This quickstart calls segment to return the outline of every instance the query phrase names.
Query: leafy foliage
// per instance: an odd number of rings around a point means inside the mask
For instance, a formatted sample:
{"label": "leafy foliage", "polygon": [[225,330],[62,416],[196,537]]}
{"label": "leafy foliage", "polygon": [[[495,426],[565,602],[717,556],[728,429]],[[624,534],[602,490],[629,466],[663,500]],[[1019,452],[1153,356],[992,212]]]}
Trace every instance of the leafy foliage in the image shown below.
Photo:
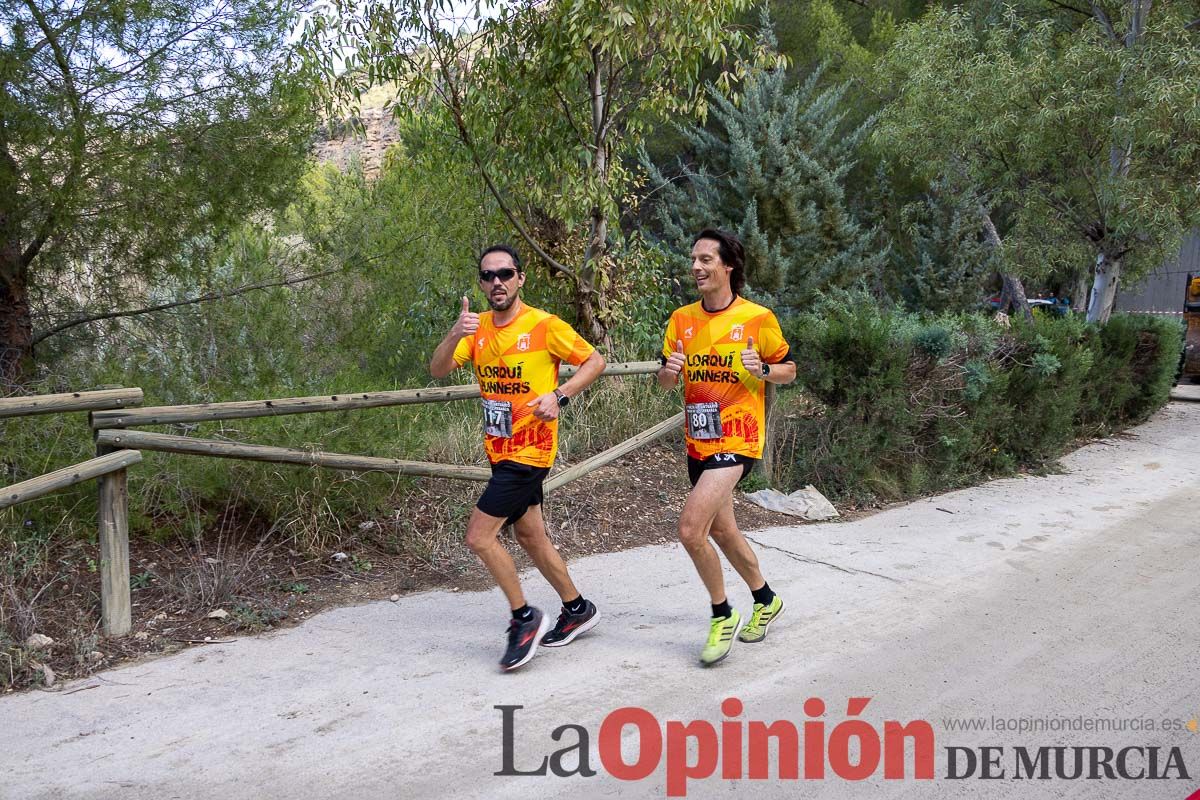
{"label": "leafy foliage", "polygon": [[746,81],[738,106],[717,94],[711,96],[713,130],[694,125],[683,131],[696,166],[683,165],[680,180],[671,180],[644,157],[654,197],[655,217],[667,242],[686,254],[693,234],[704,227],[718,226],[737,232],[747,248],[747,283],[753,290],[774,295],[792,307],[802,307],[828,288],[849,285],[878,272],[887,254],[877,251],[871,231],[863,230],[847,207],[844,184],[858,148],[869,129],[869,122],[847,130],[843,100],[846,84],[820,91],[821,70],[817,70],[795,89],[788,89],[785,69],[753,73]]}
{"label": "leafy foliage", "polygon": [[945,179],[936,180],[914,200],[900,205],[892,190],[892,178],[885,164],[880,164],[870,191],[869,215],[889,246],[888,258],[882,269],[881,286],[887,295],[898,300],[907,310],[939,313],[978,310],[986,294],[986,287],[997,271],[998,261],[995,249],[983,236],[982,201],[977,192]]}
{"label": "leafy foliage", "polygon": [[[425,114],[432,107],[467,155],[512,226],[554,274],[570,278],[578,322],[589,337],[606,345],[620,295],[614,295],[620,268],[609,249],[621,234],[618,222],[634,180],[628,159],[652,124],[675,115],[703,114],[705,103],[697,75],[703,66],[737,58],[750,44],[745,32],[729,24],[750,0],[697,3],[686,0],[586,0],[540,4],[499,4],[494,17],[481,19],[477,11],[467,25],[455,22],[456,4],[448,0],[337,0],[311,18],[304,39],[304,69],[324,82],[330,102],[356,101],[368,86],[388,81],[397,91],[391,105],[401,113]],[[722,71],[717,82],[728,88],[737,68]]]}
{"label": "leafy foliage", "polygon": [[[200,282],[210,249],[254,211],[281,205],[303,164],[311,126],[307,96],[294,79],[281,71],[288,36],[297,18],[290,0],[237,0],[216,5],[198,0],[149,0],[145,2],[96,4],[72,1],[64,3],[6,3],[0,6],[0,281],[0,371],[13,378],[33,352],[32,316],[42,325],[80,313],[126,307],[144,281],[164,274]],[[90,301],[87,309],[76,306],[81,297]]]}
{"label": "leafy foliage", "polygon": [[965,10],[932,9],[919,23],[905,26],[878,71],[897,96],[884,113],[875,144],[928,175],[954,178],[987,190],[989,206],[1003,211],[1003,261],[1025,275],[1042,276],[1053,270],[1070,273],[1081,263],[1097,263],[1097,288],[1108,292],[1093,319],[1106,319],[1117,277],[1135,280],[1171,255],[1183,231],[1200,220],[1194,177],[1200,170],[1200,116],[1178,110],[1192,107],[1200,69],[1196,32],[1187,26],[1186,3],[1154,7],[1155,15],[1147,18],[1149,3],[1131,2],[1134,16],[1106,13],[1104,3],[1091,4],[1095,18],[1068,27],[1058,18],[1038,18],[1009,7],[989,23]]}
{"label": "leafy foliage", "polygon": [[830,302],[820,314],[803,314],[791,322],[787,334],[794,351],[808,354],[801,364],[796,388],[781,394],[781,402],[790,407],[781,436],[793,483],[813,482],[830,495],[860,502],[898,499],[966,484],[1023,467],[1035,468],[1060,455],[1074,440],[1141,421],[1166,402],[1182,344],[1179,322],[1161,317],[1118,316],[1101,328],[1076,318],[1038,317],[1032,325],[1018,321],[1010,331],[999,327],[993,320],[977,315],[945,315],[924,323],[913,314],[883,310],[871,302]]}

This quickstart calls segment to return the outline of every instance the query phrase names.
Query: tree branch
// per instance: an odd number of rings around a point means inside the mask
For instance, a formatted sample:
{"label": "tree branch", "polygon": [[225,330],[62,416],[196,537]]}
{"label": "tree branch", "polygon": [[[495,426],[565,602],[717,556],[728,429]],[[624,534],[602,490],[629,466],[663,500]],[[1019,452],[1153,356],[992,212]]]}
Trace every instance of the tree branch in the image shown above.
{"label": "tree branch", "polygon": [[54,232],[62,207],[67,203],[81,172],[85,142],[83,112],[80,106],[80,96],[75,84],[70,64],[58,41],[56,32],[50,27],[46,17],[42,14],[34,0],[25,0],[39,27],[48,40],[68,94],[68,102],[71,108],[73,126],[72,147],[69,166],[61,184],[58,201],[52,205],[33,240],[21,255],[21,266],[28,267]]}
{"label": "tree branch", "polygon": [[547,253],[518,219],[503,197],[483,162],[473,138],[465,123],[457,87],[444,60],[439,57],[439,70],[450,96],[443,99],[453,120],[461,142],[466,148],[491,194],[502,212],[529,246],[552,268],[578,281],[575,272],[567,268]]}
{"label": "tree branch", "polygon": [[1072,12],[1088,17],[1092,17],[1093,15],[1091,11],[1056,0],[1047,0],[1050,4],[1059,8],[1060,9]]}
{"label": "tree branch", "polygon": [[1096,20],[1100,23],[1108,37],[1115,42],[1119,42],[1120,38],[1116,33],[1111,21],[1099,2],[1093,0],[1090,5],[1092,13]]}
{"label": "tree branch", "polygon": [[558,87],[552,85],[551,87],[562,109],[564,115],[571,127],[580,143],[586,145],[587,139],[584,133],[579,127],[575,121],[569,103]]}
{"label": "tree branch", "polygon": [[147,314],[193,304],[235,297],[252,291],[292,285],[312,280],[338,272],[340,268],[334,268],[307,275],[270,282],[249,285],[221,292],[212,292],[190,299],[172,302],[139,309],[126,310],[79,317],[63,322],[33,336],[32,344],[36,345],[48,338],[71,328],[81,325],[103,320]]}

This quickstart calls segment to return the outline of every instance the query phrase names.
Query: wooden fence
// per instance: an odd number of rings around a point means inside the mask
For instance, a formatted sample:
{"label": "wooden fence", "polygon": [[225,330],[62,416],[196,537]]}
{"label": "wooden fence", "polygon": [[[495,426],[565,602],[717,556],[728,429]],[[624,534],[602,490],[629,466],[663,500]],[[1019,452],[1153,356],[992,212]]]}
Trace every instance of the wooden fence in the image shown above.
{"label": "wooden fence", "polygon": [[[0,490],[0,509],[98,476],[100,480],[99,517],[102,571],[101,611],[106,635],[123,636],[131,630],[129,565],[127,468],[141,460],[141,450],[359,471],[374,471],[485,482],[491,476],[488,468],[401,460],[369,456],[332,453],[130,430],[141,426],[201,422],[454,401],[480,397],[479,387],[474,384],[398,391],[136,408],[143,398],[140,388],[20,398],[0,399],[0,417],[81,410],[88,410],[99,454],[95,459]],[[591,458],[549,477],[545,490],[552,491],[682,427],[682,412]],[[607,364],[603,376],[649,375],[658,372],[659,361]],[[574,374],[575,367],[563,367],[559,374],[564,377]]]}
{"label": "wooden fence", "polygon": [[[128,527],[127,468],[141,461],[141,453],[137,451],[99,452],[96,458],[0,489],[0,510],[88,480],[99,479],[98,530],[100,545],[101,611],[106,634],[118,636],[127,634],[131,628]],[[140,404],[144,398],[141,388],[116,389],[23,397],[0,398],[0,418],[70,412],[121,409]]]}

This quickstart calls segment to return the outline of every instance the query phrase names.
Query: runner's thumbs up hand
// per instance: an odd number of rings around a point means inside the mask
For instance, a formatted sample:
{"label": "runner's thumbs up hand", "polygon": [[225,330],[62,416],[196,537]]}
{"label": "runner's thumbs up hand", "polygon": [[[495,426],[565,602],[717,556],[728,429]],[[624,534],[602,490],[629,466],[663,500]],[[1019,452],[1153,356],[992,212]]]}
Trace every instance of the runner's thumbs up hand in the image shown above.
{"label": "runner's thumbs up hand", "polygon": [[461,312],[452,330],[460,338],[473,335],[479,329],[479,315],[470,311],[470,302],[467,296],[463,295],[462,299]]}
{"label": "runner's thumbs up hand", "polygon": [[686,359],[684,352],[683,344],[681,340],[676,340],[674,351],[669,356],[664,364],[664,367],[668,373],[674,376],[678,376],[682,370]]}
{"label": "runner's thumbs up hand", "polygon": [[754,347],[754,341],[753,337],[749,337],[747,341],[747,346],[740,354],[743,365],[752,375],[761,379],[763,377],[762,368],[762,362],[758,352]]}

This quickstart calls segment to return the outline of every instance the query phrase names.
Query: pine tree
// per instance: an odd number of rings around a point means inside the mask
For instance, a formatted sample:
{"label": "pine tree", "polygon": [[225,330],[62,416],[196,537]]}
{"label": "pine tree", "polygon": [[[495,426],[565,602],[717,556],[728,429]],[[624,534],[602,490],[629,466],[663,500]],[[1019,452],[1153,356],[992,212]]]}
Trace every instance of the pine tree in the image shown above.
{"label": "pine tree", "polygon": [[896,204],[887,164],[881,163],[877,169],[871,194],[872,207],[865,217],[878,223],[877,228],[891,245],[880,283],[883,292],[912,311],[953,312],[980,309],[987,293],[987,284],[994,279],[1000,266],[995,249],[984,239],[982,213],[985,204],[976,190],[945,179],[936,180],[915,199],[902,205]]}
{"label": "pine tree", "polygon": [[654,202],[651,211],[664,239],[678,252],[689,252],[691,236],[702,228],[715,226],[734,231],[742,238],[747,250],[747,284],[754,292],[771,295],[778,302],[798,308],[812,301],[822,290],[868,282],[880,269],[888,254],[875,246],[872,232],[863,228],[849,210],[845,193],[845,179],[855,163],[854,156],[874,120],[847,131],[842,103],[848,84],[822,89],[820,68],[795,88],[787,88],[784,68],[752,74],[737,105],[715,93],[711,94],[710,127],[691,126],[681,130],[693,159],[691,166],[680,161],[680,177],[671,180],[644,156],[642,162],[649,175]]}

